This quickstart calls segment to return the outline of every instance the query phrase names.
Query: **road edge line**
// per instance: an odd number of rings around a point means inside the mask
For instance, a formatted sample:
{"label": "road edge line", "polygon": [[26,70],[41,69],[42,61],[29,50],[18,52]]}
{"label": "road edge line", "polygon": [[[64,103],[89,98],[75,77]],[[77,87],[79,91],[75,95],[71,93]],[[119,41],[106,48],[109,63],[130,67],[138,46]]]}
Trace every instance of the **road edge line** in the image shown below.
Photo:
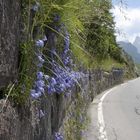
{"label": "road edge line", "polygon": [[105,128],[105,124],[103,114],[103,109],[102,105],[105,98],[109,93],[113,91],[116,87],[113,88],[108,91],[100,98],[100,102],[98,104],[98,120],[99,134],[99,140],[108,140],[107,135]]}

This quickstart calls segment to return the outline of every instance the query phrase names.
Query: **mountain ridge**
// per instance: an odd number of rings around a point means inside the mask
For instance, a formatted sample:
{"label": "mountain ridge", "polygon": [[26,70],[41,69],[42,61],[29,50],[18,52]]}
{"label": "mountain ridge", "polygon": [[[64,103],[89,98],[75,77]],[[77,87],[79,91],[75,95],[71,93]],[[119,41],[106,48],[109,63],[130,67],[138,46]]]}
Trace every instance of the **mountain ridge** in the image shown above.
{"label": "mountain ridge", "polygon": [[140,37],[138,36],[137,35],[133,43],[133,44],[137,49],[140,54]]}
{"label": "mountain ridge", "polygon": [[129,42],[119,41],[118,43],[119,47],[120,47],[126,52],[133,58],[134,62],[140,64],[140,53],[138,51],[137,47],[131,43]]}

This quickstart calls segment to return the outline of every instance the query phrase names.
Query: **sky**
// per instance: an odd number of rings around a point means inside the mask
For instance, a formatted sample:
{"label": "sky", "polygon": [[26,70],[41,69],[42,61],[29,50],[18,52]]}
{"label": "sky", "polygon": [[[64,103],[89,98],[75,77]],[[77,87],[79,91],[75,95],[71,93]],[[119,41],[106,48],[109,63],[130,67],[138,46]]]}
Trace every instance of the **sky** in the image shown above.
{"label": "sky", "polygon": [[123,0],[123,4],[120,4],[119,1],[121,0],[113,0],[114,8],[110,11],[114,14],[113,15],[115,18],[116,25],[116,29],[117,41],[128,41],[133,43],[133,40],[134,42],[136,36],[140,36],[140,0]]}

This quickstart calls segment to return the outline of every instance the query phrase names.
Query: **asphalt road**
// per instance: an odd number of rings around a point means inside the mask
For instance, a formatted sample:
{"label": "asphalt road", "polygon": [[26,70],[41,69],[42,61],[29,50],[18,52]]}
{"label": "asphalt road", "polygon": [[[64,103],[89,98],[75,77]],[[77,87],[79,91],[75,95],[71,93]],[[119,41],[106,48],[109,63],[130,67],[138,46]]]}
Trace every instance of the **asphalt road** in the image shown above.
{"label": "asphalt road", "polygon": [[91,120],[87,131],[84,135],[84,139],[87,140],[140,140],[140,78],[131,81],[129,81],[110,90],[105,92],[96,98],[90,106],[88,112],[88,114]]}

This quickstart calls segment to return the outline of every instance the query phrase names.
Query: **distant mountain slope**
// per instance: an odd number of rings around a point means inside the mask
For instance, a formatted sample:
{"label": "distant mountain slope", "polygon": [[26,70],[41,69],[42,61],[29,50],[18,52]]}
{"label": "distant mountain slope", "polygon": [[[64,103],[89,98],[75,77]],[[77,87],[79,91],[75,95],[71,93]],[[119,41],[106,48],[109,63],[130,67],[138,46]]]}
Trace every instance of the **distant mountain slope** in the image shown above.
{"label": "distant mountain slope", "polygon": [[121,41],[117,43],[120,45],[119,46],[125,50],[129,55],[131,55],[135,63],[136,63],[140,64],[140,53],[138,53],[138,51],[136,47],[132,44],[130,42],[126,42]]}
{"label": "distant mountain slope", "polygon": [[140,54],[140,37],[138,35],[135,39],[134,43],[133,44],[137,49]]}

